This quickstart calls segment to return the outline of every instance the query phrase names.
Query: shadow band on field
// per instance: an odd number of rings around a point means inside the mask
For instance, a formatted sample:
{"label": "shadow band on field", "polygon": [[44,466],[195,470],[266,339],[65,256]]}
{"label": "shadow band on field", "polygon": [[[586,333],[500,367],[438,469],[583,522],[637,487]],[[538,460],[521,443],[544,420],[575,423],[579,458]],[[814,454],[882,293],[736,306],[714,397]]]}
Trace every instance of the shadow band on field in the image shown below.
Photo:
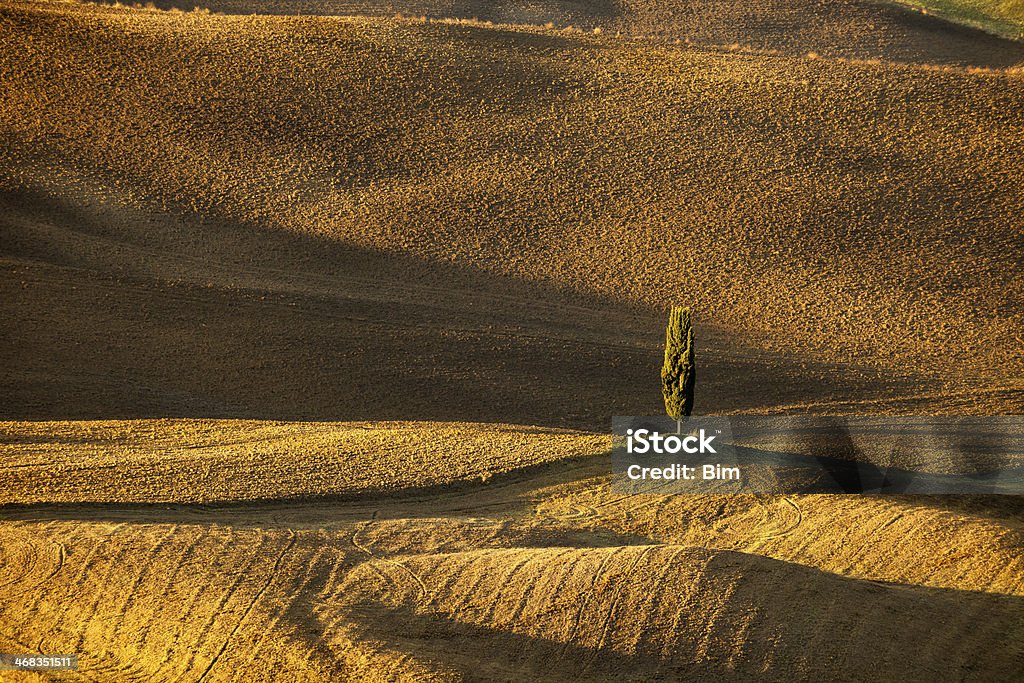
{"label": "shadow band on field", "polygon": [[[610,414],[655,414],[661,411],[659,368],[662,359],[663,313],[651,307],[396,253],[383,253],[316,236],[188,214],[181,217],[155,216],[172,242],[159,250],[147,245],[152,225],[130,223],[127,234],[108,235],[108,218],[42,191],[10,190],[0,194],[1,313],[6,321],[0,352],[0,420],[79,420],[175,417],[330,421],[395,420],[505,422],[606,431]],[[700,322],[698,343],[712,347],[702,354],[702,386],[697,408],[706,413],[815,402],[824,395],[857,398],[891,392],[900,379],[748,347],[733,334]],[[238,251],[249,262],[238,268]]]}
{"label": "shadow band on field", "polygon": [[[807,485],[795,487],[797,493],[946,494],[1024,494],[1024,418],[1009,416],[880,417],[790,416],[767,418],[739,416],[730,421],[739,462],[768,467],[777,472],[786,472],[794,482],[806,481]],[[779,444],[782,448],[756,447],[757,442]]]}
{"label": "shadow band on field", "polygon": [[1024,496],[1024,466],[976,474],[931,473],[825,456],[805,456],[800,454],[744,448],[738,448],[740,466],[758,465],[776,468],[780,473],[780,480],[790,483],[792,490],[757,491],[763,493],[896,495],[1005,495]]}

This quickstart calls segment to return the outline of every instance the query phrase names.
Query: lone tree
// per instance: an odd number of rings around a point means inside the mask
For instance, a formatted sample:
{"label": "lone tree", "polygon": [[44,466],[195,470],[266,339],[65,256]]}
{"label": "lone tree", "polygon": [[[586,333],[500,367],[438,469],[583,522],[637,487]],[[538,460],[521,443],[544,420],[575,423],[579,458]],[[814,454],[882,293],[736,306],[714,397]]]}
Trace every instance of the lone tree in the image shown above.
{"label": "lone tree", "polygon": [[681,429],[681,419],[691,414],[693,406],[695,379],[694,346],[694,337],[689,308],[672,307],[666,332],[664,363],[661,372],[662,388],[667,415],[677,421],[677,434]]}

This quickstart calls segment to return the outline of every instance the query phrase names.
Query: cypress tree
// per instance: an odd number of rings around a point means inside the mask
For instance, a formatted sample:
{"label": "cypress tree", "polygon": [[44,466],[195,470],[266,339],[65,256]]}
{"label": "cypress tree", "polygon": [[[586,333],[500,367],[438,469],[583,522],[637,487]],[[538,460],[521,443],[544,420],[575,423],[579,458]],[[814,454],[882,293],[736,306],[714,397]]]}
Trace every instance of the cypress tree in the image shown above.
{"label": "cypress tree", "polygon": [[677,421],[677,432],[681,430],[681,419],[690,415],[693,407],[695,379],[694,346],[694,337],[689,308],[672,307],[666,332],[664,363],[661,372],[663,394],[667,415]]}

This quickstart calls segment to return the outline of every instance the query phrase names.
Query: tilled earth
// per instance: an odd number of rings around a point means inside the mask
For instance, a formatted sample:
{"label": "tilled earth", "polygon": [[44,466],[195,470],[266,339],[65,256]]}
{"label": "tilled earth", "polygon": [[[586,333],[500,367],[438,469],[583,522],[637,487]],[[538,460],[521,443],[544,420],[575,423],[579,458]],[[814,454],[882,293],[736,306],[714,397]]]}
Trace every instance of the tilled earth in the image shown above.
{"label": "tilled earth", "polygon": [[481,680],[766,679],[1009,680],[1024,657],[1024,512],[1017,497],[617,496],[608,489],[608,418],[661,412],[658,372],[666,306],[692,305],[697,320],[699,413],[1016,414],[1024,407],[1021,216],[1024,212],[1024,59],[1021,46],[875,2],[633,3],[242,4],[224,0],[209,14],[42,2],[0,2],[0,576],[0,650],[80,654],[84,680]]}

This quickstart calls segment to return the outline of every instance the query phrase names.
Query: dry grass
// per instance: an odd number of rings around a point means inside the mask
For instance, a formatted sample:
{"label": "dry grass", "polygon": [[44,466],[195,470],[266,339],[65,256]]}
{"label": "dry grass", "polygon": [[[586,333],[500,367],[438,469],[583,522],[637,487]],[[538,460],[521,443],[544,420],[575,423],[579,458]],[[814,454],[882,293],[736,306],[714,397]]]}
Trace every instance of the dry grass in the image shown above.
{"label": "dry grass", "polygon": [[920,9],[924,13],[934,13],[944,18],[1014,39],[1024,39],[1024,3],[1019,0],[898,0],[903,4]]}
{"label": "dry grass", "polygon": [[[456,675],[473,665],[484,666],[497,677],[525,675],[546,680],[610,680],[629,675],[638,680],[686,679],[747,680],[758,672],[764,659],[795,677],[828,679],[836,674],[836,662],[855,660],[871,669],[873,679],[914,680],[924,668],[944,672],[970,668],[976,677],[996,679],[1012,671],[1018,647],[1007,638],[1020,614],[1013,599],[983,594],[967,596],[924,589],[881,587],[751,555],[668,545],[636,545],[597,549],[559,548],[489,550],[402,557],[402,564],[417,581],[384,588],[378,573],[389,569],[377,561],[363,565],[331,596],[367,620],[352,627],[356,637],[395,657],[394,669],[416,679],[424,668],[437,676]],[[990,647],[1005,651],[978,659],[977,652]],[[416,653],[408,665],[396,656],[409,651]]]}

